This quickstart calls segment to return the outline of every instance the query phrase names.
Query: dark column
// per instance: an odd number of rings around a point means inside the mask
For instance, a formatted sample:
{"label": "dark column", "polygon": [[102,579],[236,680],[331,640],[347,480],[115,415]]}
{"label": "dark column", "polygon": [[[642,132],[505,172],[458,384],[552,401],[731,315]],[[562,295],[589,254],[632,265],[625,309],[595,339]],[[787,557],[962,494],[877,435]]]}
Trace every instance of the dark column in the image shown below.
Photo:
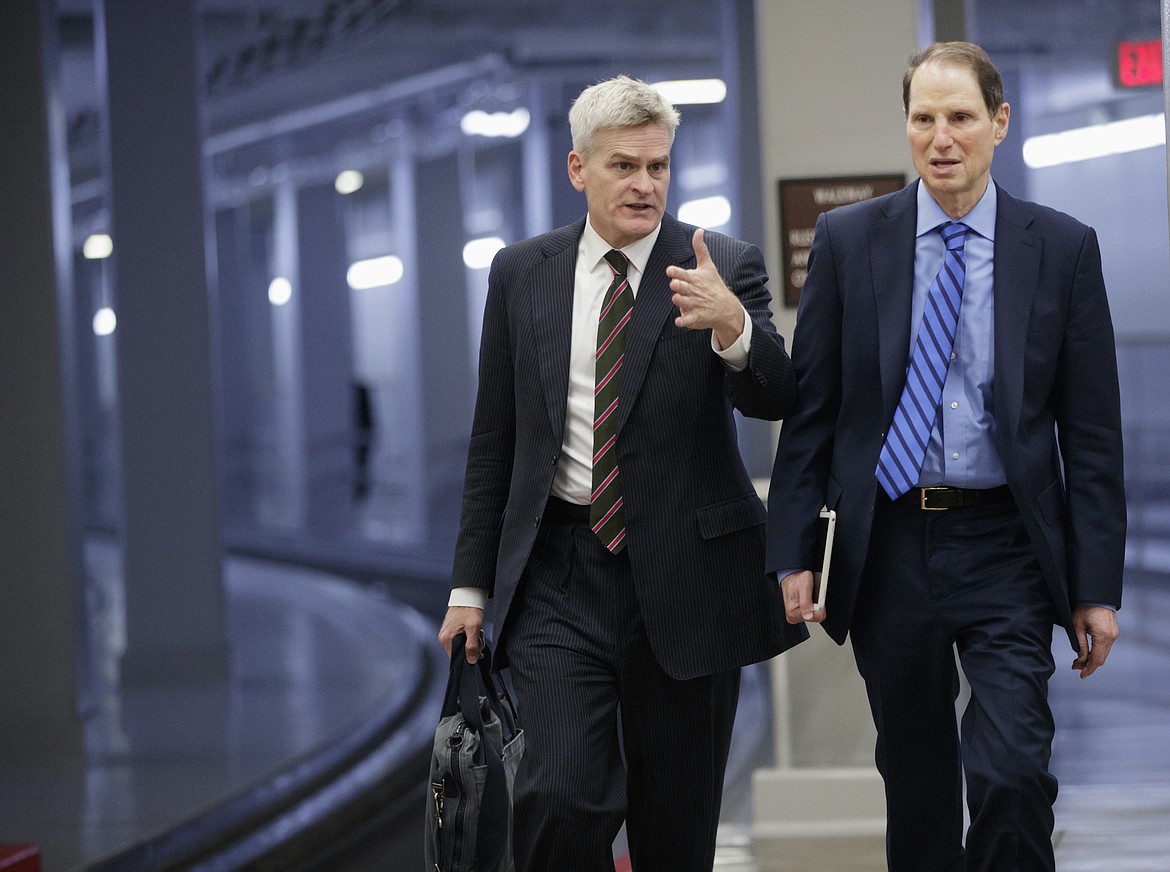
{"label": "dark column", "polygon": [[112,268],[118,324],[116,338],[123,486],[123,539],[128,641],[122,664],[122,681],[130,683],[163,679],[197,680],[225,675],[228,663],[224,625],[213,390],[199,120],[195,0],[126,2],[96,3],[98,73],[108,104],[108,172],[114,248]]}
{"label": "dark column", "polygon": [[349,291],[346,281],[346,241],[337,194],[331,182],[301,188],[296,197],[297,248],[299,283],[293,290],[300,297],[299,322],[301,361],[300,389],[303,393],[301,428],[304,433],[307,521],[313,532],[326,535],[348,529],[352,510],[354,458],[353,359]]}
{"label": "dark column", "polygon": [[0,324],[0,570],[5,592],[0,618],[0,755],[7,757],[80,757],[84,750],[77,700],[77,664],[84,661],[86,635],[79,594],[83,577],[78,524],[77,450],[71,360],[61,358],[72,346],[72,311],[69,194],[63,119],[56,73],[55,2],[16,0],[5,5],[5,20],[0,32],[0,97],[0,203],[0,234],[5,250],[0,260],[0,285],[6,302]]}
{"label": "dark column", "polygon": [[459,194],[459,169],[456,154],[435,158],[418,158],[415,168],[415,190],[427,193],[415,199],[417,294],[419,332],[422,427],[425,446],[425,483],[429,522],[426,528],[441,541],[452,541],[469,438],[472,386],[469,374],[472,370],[469,353],[467,275],[461,251],[466,240]]}

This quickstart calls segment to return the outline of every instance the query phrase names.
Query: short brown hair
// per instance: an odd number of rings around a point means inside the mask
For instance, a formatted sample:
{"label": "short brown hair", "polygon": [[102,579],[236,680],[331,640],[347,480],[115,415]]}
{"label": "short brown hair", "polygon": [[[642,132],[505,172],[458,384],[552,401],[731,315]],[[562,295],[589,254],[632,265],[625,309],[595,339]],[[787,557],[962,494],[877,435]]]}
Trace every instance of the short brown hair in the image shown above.
{"label": "short brown hair", "polygon": [[912,54],[903,79],[903,96],[904,110],[908,115],[911,81],[916,70],[925,63],[931,62],[968,68],[973,72],[990,115],[994,117],[1004,103],[1002,79],[998,70],[987,54],[980,46],[967,42],[937,42]]}

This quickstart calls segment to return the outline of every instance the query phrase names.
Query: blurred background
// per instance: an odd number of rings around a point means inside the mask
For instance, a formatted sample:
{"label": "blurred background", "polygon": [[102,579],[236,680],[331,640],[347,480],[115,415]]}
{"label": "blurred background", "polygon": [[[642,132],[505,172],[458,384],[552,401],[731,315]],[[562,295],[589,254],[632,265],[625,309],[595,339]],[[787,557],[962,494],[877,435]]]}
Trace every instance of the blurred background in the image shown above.
{"label": "blurred background", "polygon": [[[1094,679],[1094,690],[1053,688],[1058,714],[1079,739],[1055,750],[1071,782],[1151,786],[1143,807],[1170,814],[1170,753],[1155,739],[1168,711],[1165,574],[1170,565],[1170,324],[1162,9],[1157,0],[905,0],[858,9],[842,0],[684,0],[662,5],[621,0],[460,2],[456,0],[7,0],[0,9],[0,279],[6,311],[0,318],[0,575],[5,591],[0,627],[0,843],[35,844],[45,869],[419,868],[425,760],[447,666],[433,637],[445,606],[476,384],[479,333],[490,259],[501,246],[579,219],[585,202],[567,183],[568,105],[585,86],[623,72],[660,85],[681,109],[668,207],[682,219],[758,243],[769,261],[777,327],[790,338],[795,317],[782,288],[801,265],[782,260],[778,181],[897,173],[913,178],[902,127],[900,79],[908,53],[938,37],[979,41],[1002,70],[1013,119],[992,171],[1005,188],[1093,224],[1100,238],[1121,363],[1130,504],[1129,584],[1116,672]],[[841,717],[832,704],[804,704],[798,670],[749,669],[726,805],[725,868],[754,868],[760,814],[750,790],[753,770],[777,766],[869,766],[872,752],[863,708],[843,741],[824,739]],[[771,425],[741,420],[740,444],[751,474],[767,479],[777,432]],[[1094,869],[1167,869],[1165,835],[1137,865],[1085,865]],[[1129,733],[1092,730],[1097,715]]]}

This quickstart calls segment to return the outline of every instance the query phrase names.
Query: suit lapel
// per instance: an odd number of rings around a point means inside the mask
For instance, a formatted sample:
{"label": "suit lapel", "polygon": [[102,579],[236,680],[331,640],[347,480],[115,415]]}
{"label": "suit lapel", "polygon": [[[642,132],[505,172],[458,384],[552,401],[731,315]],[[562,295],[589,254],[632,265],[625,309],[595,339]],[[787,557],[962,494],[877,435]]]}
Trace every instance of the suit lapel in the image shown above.
{"label": "suit lapel", "polygon": [[891,419],[904,387],[910,348],[910,324],[913,307],[914,267],[917,212],[916,207],[916,184],[911,184],[887,202],[880,217],[869,227],[869,243],[871,278],[878,333],[879,355],[879,371],[882,389],[883,423]]}
{"label": "suit lapel", "polygon": [[559,436],[563,435],[565,421],[572,333],[573,295],[577,245],[585,224],[583,219],[577,223],[553,232],[543,246],[544,259],[536,263],[529,276],[529,282],[533,324],[541,382],[553,432]]}
{"label": "suit lapel", "polygon": [[1013,433],[1017,428],[1022,404],[1024,363],[1028,322],[1037,286],[1043,239],[1029,229],[1033,219],[1020,202],[997,186],[997,212],[994,251],[995,362],[994,393],[997,416],[1006,430],[1002,435]]}
{"label": "suit lapel", "polygon": [[664,214],[660,232],[647,263],[645,272],[640,281],[628,329],[627,342],[621,373],[621,397],[618,408],[617,431],[621,430],[630,413],[645,377],[653,351],[667,318],[677,314],[665,269],[672,264],[692,269],[695,264],[695,256],[682,224],[668,214]]}

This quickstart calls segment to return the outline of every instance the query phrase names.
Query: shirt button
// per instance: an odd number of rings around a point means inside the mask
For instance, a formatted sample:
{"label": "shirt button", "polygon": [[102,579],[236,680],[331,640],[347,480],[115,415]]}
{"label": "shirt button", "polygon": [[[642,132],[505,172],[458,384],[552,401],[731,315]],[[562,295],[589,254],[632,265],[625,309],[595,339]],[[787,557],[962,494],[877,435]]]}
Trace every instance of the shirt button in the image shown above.
{"label": "shirt button", "polygon": [[959,453],[956,452],[952,454],[952,459],[954,460],[958,460],[959,458]]}
{"label": "shirt button", "polygon": [[958,408],[958,403],[953,401],[950,405],[950,409],[954,410]]}
{"label": "shirt button", "polygon": [[952,351],[950,355],[950,359],[954,361],[957,357],[956,353]]}

